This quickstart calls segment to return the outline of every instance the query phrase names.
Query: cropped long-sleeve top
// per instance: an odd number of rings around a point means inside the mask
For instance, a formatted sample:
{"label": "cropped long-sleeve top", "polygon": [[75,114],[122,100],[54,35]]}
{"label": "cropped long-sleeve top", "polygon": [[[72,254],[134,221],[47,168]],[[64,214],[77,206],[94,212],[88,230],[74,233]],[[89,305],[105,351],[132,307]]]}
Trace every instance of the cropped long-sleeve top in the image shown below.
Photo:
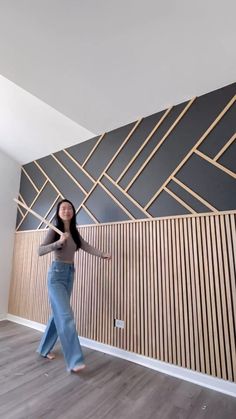
{"label": "cropped long-sleeve top", "polygon": [[[74,258],[74,255],[76,251],[76,245],[70,233],[68,239],[64,243],[60,243],[59,240],[55,241],[56,232],[50,228],[43,242],[39,247],[38,251],[39,257],[53,251],[54,253],[54,260],[65,262],[73,262]],[[86,252],[99,257],[102,257],[104,253],[98,249],[97,249],[92,246],[80,236],[81,244],[80,248]]]}

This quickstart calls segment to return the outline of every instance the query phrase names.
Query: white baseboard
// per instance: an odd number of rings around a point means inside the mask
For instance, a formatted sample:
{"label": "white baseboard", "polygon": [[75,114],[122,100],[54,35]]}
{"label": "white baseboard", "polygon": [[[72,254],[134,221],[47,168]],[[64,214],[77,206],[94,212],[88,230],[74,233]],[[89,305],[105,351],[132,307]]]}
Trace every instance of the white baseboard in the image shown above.
{"label": "white baseboard", "polygon": [[[231,396],[236,397],[236,384],[228,381],[197,372],[160,361],[147,357],[130,352],[92,340],[80,336],[80,341],[82,346],[90,348],[108,354],[127,360],[152,369],[196,384],[208,388]],[[45,325],[9,314],[7,314],[5,319],[43,332],[45,329]]]}
{"label": "white baseboard", "polygon": [[0,321],[8,319],[7,318],[7,314],[6,313],[2,313],[1,315],[0,313]]}

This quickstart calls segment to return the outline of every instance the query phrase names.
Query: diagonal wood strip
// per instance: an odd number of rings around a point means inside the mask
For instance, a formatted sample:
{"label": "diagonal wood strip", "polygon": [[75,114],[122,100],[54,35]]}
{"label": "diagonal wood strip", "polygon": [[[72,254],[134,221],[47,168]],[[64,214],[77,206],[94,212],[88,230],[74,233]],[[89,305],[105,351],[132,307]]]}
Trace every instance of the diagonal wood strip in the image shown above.
{"label": "diagonal wood strip", "polygon": [[146,211],[143,208],[138,202],[125,191],[106,173],[104,175],[110,182],[114,184],[114,186],[118,188],[133,204],[137,206],[137,208],[143,212],[148,218],[152,218],[150,214]]}
{"label": "diagonal wood strip", "polygon": [[23,218],[24,214],[22,210],[18,204],[17,208],[22,216]]}
{"label": "diagonal wood strip", "polygon": [[63,200],[64,198],[64,196],[63,195],[52,181],[48,176],[46,173],[39,164],[36,160],[34,162],[35,164],[38,168],[43,174],[46,178],[48,181],[60,196]]}
{"label": "diagonal wood strip", "polygon": [[145,161],[140,168],[136,174],[132,179],[125,189],[127,192],[140,174],[149,162],[153,156],[158,150],[166,139],[186,113],[189,109],[193,103],[195,101],[196,97],[193,97],[188,103],[184,109],[180,114],[175,121],[168,130],[157,145],[153,150]]}
{"label": "diagonal wood strip", "polygon": [[234,103],[236,99],[236,95],[235,94],[222,111],[210,126],[200,138],[196,143],[194,147],[190,150],[184,158],[176,168],[157,191],[146,205],[144,208],[147,210],[152,203],[159,195],[164,188],[169,182],[183,166],[192,155],[199,146],[205,139],[223,117],[225,114],[231,107]]}
{"label": "diagonal wood strip", "polygon": [[128,164],[117,179],[116,182],[118,184],[130,167],[139,155],[148,142],[152,137],[162,123],[166,118],[172,109],[174,107],[169,107],[171,108],[168,108],[162,117],[158,122],[151,132],[150,132],[148,136],[145,140],[141,146],[132,158]]}
{"label": "diagonal wood strip", "polygon": [[97,219],[91,211],[84,205],[82,207],[92,219],[93,219],[96,224],[97,224],[99,223]]}
{"label": "diagonal wood strip", "polygon": [[105,186],[99,181],[98,183],[105,191],[117,204],[133,221],[135,219],[132,214],[128,211],[124,205],[119,202]]}
{"label": "diagonal wood strip", "polygon": [[30,182],[36,191],[39,192],[39,190],[36,185],[35,185],[33,181],[23,166],[21,168],[23,172]]}
{"label": "diagonal wood strip", "polygon": [[14,198],[14,200],[15,202],[23,207],[29,212],[37,218],[42,222],[44,223],[52,229],[61,236],[63,235],[63,232],[58,229],[52,224],[38,214],[29,207],[24,204],[20,201],[18,199]]}
{"label": "diagonal wood strip", "polygon": [[228,169],[224,166],[210,158],[198,150],[195,150],[194,153],[198,155],[202,158],[219,169],[223,171],[235,179],[236,179],[236,173]]}
{"label": "diagonal wood strip", "polygon": [[92,150],[91,150],[89,154],[83,163],[82,166],[83,167],[85,166],[87,162],[90,158],[98,146],[99,144],[102,140],[106,134],[107,133],[103,133],[99,138]]}
{"label": "diagonal wood strip", "polygon": [[[16,229],[16,231],[17,231],[25,219],[28,214],[29,209],[31,209],[34,204],[39,197],[41,193],[45,187],[48,182],[48,180],[46,180],[42,187],[39,191],[38,193],[30,205],[30,207],[29,207],[25,204],[24,203],[25,208],[27,207],[28,209],[24,215],[24,216],[18,225]],[[19,202],[21,202],[20,200]]]}
{"label": "diagonal wood strip", "polygon": [[83,192],[86,196],[87,192],[74,177],[69,171],[58,159],[54,154],[51,154],[51,155],[58,164],[64,171],[72,180],[82,192]]}
{"label": "diagonal wood strip", "polygon": [[186,203],[173,192],[169,189],[166,187],[163,189],[176,200],[189,211],[191,212],[189,213],[195,214],[197,213],[193,208]]}
{"label": "diagonal wood strip", "polygon": [[[128,141],[141,122],[143,120],[141,119],[139,120],[138,120],[129,133],[119,148],[114,155],[96,181],[93,186],[76,211],[76,213],[78,212],[81,207],[86,201],[93,191],[99,182],[117,156]],[[114,197],[113,198],[114,200]]]}
{"label": "diagonal wood strip", "polygon": [[63,151],[77,166],[93,183],[95,183],[95,179],[90,175],[88,171],[86,171],[74,157],[65,149]]}
{"label": "diagonal wood strip", "polygon": [[[57,195],[57,196],[52,204],[44,216],[45,220],[46,218],[54,206],[60,196],[61,195]],[[41,221],[41,222],[37,228],[38,231],[43,223],[43,221]]]}
{"label": "diagonal wood strip", "polygon": [[220,158],[223,154],[230,146],[235,140],[236,138],[236,133],[234,133],[234,134],[223,147],[214,158],[213,160],[216,161]]}
{"label": "diagonal wood strip", "polygon": [[214,212],[218,212],[218,210],[208,202],[195,192],[182,182],[177,178],[174,177],[171,179],[188,192],[193,196],[207,207],[213,211]]}

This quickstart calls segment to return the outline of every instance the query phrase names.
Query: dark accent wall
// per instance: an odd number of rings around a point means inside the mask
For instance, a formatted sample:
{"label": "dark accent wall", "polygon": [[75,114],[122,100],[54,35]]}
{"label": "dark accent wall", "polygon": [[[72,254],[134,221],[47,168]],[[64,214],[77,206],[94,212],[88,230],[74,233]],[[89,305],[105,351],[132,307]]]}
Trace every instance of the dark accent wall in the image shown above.
{"label": "dark accent wall", "polygon": [[[19,199],[48,220],[52,220],[57,202],[63,197],[70,199],[77,209],[77,220],[79,224],[89,224],[157,217],[232,210],[236,209],[236,143],[235,139],[236,115],[236,83],[230,85],[173,107],[107,133],[25,165],[22,169]],[[46,227],[23,209],[18,209],[16,230],[26,230]]]}

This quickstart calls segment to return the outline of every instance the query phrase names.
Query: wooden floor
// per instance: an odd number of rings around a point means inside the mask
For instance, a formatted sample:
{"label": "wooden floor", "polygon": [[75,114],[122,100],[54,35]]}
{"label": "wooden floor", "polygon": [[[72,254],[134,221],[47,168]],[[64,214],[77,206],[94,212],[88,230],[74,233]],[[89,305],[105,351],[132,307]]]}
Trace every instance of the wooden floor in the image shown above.
{"label": "wooden floor", "polygon": [[15,324],[8,321],[0,321],[0,419],[37,419],[41,418],[52,419],[143,419],[236,419],[236,399],[157,372],[130,362],[88,349],[84,349],[87,368],[77,376],[66,372],[64,361],[58,348],[58,359],[51,361],[41,358],[35,352],[41,333],[26,327]]}

